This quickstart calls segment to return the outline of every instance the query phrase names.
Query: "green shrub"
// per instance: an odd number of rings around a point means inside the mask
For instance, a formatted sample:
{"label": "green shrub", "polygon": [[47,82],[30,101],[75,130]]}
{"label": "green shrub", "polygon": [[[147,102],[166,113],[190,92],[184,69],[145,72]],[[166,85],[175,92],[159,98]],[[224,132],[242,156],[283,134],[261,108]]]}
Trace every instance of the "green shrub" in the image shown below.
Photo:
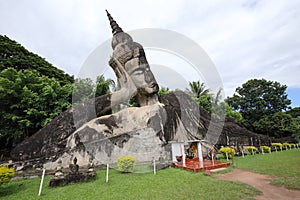
{"label": "green shrub", "polygon": [[291,143],[291,145],[290,143],[291,148],[296,148],[296,144]]}
{"label": "green shrub", "polygon": [[246,148],[248,152],[248,154],[252,155],[252,151],[253,149],[253,153],[255,156],[257,149],[255,146],[247,146]]}
{"label": "green shrub", "polygon": [[9,182],[14,175],[14,170],[13,168],[9,168],[6,166],[0,166],[0,185],[2,185],[4,183]]}
{"label": "green shrub", "polygon": [[230,147],[222,147],[219,151],[224,157],[225,159],[226,157],[226,151],[228,153],[228,157],[231,158],[232,158],[232,154],[234,157],[235,153],[235,149],[234,149]]}
{"label": "green shrub", "polygon": [[262,149],[264,153],[270,153],[271,149],[269,146],[261,146],[260,148]]}
{"label": "green shrub", "polygon": [[286,142],[282,144],[283,148],[286,149],[290,149],[291,146],[292,145]]}
{"label": "green shrub", "polygon": [[136,160],[134,156],[122,156],[118,158],[117,162],[118,168],[120,171],[128,173],[129,172],[133,172],[134,167]]}

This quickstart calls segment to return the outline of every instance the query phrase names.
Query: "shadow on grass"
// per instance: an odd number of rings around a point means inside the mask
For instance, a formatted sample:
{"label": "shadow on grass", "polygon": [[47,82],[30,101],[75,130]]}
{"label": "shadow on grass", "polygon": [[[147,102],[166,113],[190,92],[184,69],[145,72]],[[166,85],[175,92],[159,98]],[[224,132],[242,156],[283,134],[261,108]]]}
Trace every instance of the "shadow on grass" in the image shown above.
{"label": "shadow on grass", "polygon": [[9,195],[15,194],[25,189],[25,185],[24,183],[12,182],[10,183],[4,184],[0,186],[0,199],[4,197],[11,196]]}

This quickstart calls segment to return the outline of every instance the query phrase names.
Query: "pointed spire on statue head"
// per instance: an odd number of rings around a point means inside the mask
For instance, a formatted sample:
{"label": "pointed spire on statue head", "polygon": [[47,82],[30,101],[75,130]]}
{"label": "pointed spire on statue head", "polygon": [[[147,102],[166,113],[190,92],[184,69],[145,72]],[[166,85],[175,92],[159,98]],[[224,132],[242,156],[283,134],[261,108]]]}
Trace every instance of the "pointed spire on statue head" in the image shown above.
{"label": "pointed spire on statue head", "polygon": [[106,10],[107,15],[110,23],[110,27],[111,25],[113,35],[117,34],[118,33],[123,32],[123,31],[112,17],[108,11]]}

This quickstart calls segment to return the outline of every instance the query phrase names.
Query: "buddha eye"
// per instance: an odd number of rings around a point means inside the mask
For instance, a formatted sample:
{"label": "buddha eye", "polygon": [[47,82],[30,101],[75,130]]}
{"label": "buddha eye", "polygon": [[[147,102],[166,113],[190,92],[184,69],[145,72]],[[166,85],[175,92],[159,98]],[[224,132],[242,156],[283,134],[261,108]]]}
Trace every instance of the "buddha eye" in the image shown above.
{"label": "buddha eye", "polygon": [[134,74],[136,75],[140,75],[144,73],[144,70],[140,69],[136,70],[135,70]]}

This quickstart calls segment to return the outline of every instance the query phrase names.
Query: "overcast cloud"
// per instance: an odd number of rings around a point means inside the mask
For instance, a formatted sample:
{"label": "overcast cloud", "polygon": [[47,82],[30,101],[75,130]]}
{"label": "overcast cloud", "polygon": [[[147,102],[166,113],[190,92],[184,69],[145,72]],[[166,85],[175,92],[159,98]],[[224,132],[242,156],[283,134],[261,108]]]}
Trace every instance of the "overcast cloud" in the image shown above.
{"label": "overcast cloud", "polygon": [[[300,101],[294,91],[300,92],[300,83],[299,79],[300,69],[300,1],[296,0],[235,1],[231,0],[213,1],[186,1],[182,0],[160,1],[108,1],[87,0],[83,1],[75,0],[0,0],[0,34],[5,35],[20,43],[30,50],[42,56],[57,67],[62,69],[68,73],[76,76],[88,55],[99,45],[111,37],[111,30],[105,12],[106,8],[125,31],[144,28],[159,28],[173,30],[186,36],[199,44],[207,53],[215,64],[223,81],[225,96],[231,96],[236,88],[251,78],[264,78],[270,80],[275,80],[287,85],[294,93],[293,101],[295,106],[300,106]],[[152,63],[150,55],[147,60]]]}

